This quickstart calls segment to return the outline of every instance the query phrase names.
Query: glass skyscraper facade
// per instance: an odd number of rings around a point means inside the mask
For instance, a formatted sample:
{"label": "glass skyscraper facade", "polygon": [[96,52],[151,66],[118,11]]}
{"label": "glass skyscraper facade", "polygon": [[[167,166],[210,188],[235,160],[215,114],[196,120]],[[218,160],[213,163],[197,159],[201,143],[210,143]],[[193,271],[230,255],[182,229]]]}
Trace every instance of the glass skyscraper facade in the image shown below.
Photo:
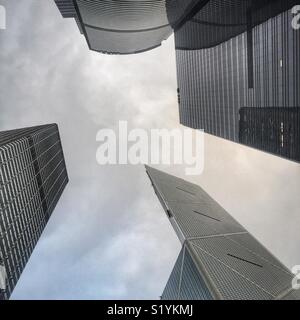
{"label": "glass skyscraper facade", "polygon": [[294,276],[289,270],[234,219],[212,198],[200,187],[147,166],[146,170],[156,194],[162,205],[182,245],[181,251],[162,295],[162,300],[249,300],[300,299],[300,290],[293,290],[292,283]]}
{"label": "glass skyscraper facade", "polygon": [[[206,133],[210,134],[281,156],[291,160],[300,161],[299,121],[296,115],[300,104],[300,36],[299,30],[295,30],[292,26],[293,15],[291,9],[298,1],[238,1],[216,1],[210,1],[202,8],[181,28],[175,32],[175,39],[177,68],[180,121],[183,125],[197,129],[204,129]],[[245,132],[245,124],[250,124],[250,120],[246,120],[246,115],[251,117],[251,125],[250,132]]]}
{"label": "glass skyscraper facade", "polygon": [[68,18],[75,18],[78,24],[80,30],[84,35],[90,49],[99,52],[113,54],[127,54],[143,52],[157,47],[172,34],[173,30],[179,28],[197,9],[201,5],[208,1],[190,0],[146,0],[134,1],[124,0],[120,1],[110,0],[105,1],[97,0],[54,0],[63,17]]}
{"label": "glass skyscraper facade", "polygon": [[58,201],[68,181],[68,177],[62,147],[57,124],[46,125],[0,132],[0,300],[8,299],[12,292],[19,278]]}
{"label": "glass skyscraper facade", "polygon": [[[298,0],[158,0],[125,1],[71,0],[54,0],[63,17],[75,19],[91,50],[113,54],[126,54],[143,52],[157,47],[175,31],[175,35],[180,123],[196,129],[202,129],[207,133],[239,143],[295,161],[300,161],[299,123],[296,117],[289,117],[295,108],[300,108],[300,40],[299,31],[292,27],[293,14],[291,9],[298,4]],[[259,108],[267,110],[252,111],[251,124],[256,114],[255,128],[246,133],[245,128],[245,118],[239,118],[249,108]],[[266,113],[271,124],[266,128],[265,117]]]}
{"label": "glass skyscraper facade", "polygon": [[249,107],[240,109],[239,136],[239,142],[246,145],[278,155],[288,159],[300,160],[300,108],[293,107],[285,108],[270,108],[266,107],[262,108]]}

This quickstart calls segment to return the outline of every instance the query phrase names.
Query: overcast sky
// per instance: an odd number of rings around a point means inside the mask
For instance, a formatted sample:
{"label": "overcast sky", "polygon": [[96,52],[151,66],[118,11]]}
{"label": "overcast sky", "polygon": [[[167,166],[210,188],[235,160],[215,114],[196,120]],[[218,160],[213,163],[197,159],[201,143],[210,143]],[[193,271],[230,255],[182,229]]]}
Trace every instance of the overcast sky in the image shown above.
{"label": "overcast sky", "polygon": [[[12,296],[15,299],[157,299],[161,294],[180,250],[180,245],[151,187],[143,166],[99,166],[96,161],[96,135],[98,130],[104,128],[116,128],[119,120],[128,120],[131,128],[174,128],[179,126],[174,46],[172,37],[162,47],[143,54],[127,56],[108,56],[89,51],[84,38],[79,32],[74,19],[63,19],[52,0],[0,0],[7,10],[7,30],[0,30],[0,130],[4,130],[40,124],[56,122],[59,126],[70,180]],[[201,176],[184,176],[184,166],[160,167],[168,172],[200,185],[282,261],[289,267],[300,263],[300,235],[299,231],[300,217],[300,165],[217,138],[206,135],[205,140],[205,169]]]}

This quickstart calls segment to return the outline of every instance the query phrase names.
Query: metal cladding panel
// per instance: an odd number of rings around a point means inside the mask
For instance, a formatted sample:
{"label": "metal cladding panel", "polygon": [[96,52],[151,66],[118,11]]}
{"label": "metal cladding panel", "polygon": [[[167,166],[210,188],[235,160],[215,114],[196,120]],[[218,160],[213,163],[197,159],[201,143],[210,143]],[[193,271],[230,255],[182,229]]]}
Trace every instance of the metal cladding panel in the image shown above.
{"label": "metal cladding panel", "polygon": [[162,198],[167,207],[170,211],[185,238],[192,238],[196,237],[228,233],[245,232],[245,229],[234,219],[216,202],[202,189],[195,185],[178,178],[176,178],[167,174],[163,174],[159,171],[155,169],[147,167],[147,170],[154,184],[156,189]]}
{"label": "metal cladding panel", "polygon": [[45,200],[47,203],[48,210],[52,212],[64,188],[68,181],[68,179],[61,142],[57,125],[53,125],[53,127],[49,129],[45,130],[40,130],[34,133],[32,136],[36,152],[38,165],[38,171],[42,181],[43,181],[43,187],[44,191],[47,196]]}
{"label": "metal cladding panel", "polygon": [[14,288],[37,242],[40,237],[55,206],[68,180],[64,159],[57,126],[55,124],[8,131],[0,133],[0,244],[1,290],[2,299],[8,299]]}
{"label": "metal cladding panel", "polygon": [[197,201],[200,201],[196,191],[189,185],[185,183],[180,182],[176,184],[171,184],[167,181],[161,181],[159,184],[159,189],[161,193],[168,202],[184,201],[190,203],[197,203]]}
{"label": "metal cladding panel", "polygon": [[74,0],[54,0],[59,10],[64,18],[72,18],[77,16],[73,1]]}
{"label": "metal cladding panel", "polygon": [[147,173],[152,181],[157,186],[157,190],[159,190],[168,202],[175,201],[187,201],[190,203],[195,203],[202,202],[206,198],[210,198],[209,195],[202,190],[197,186],[184,180],[162,172],[153,168],[146,166]]}
{"label": "metal cladding panel", "polygon": [[[191,241],[193,247],[204,266],[205,270],[209,271],[210,277],[216,277],[213,273],[223,274],[223,281],[226,280],[226,275],[228,270],[235,272],[237,276],[242,277],[253,284],[257,286],[258,289],[268,293],[271,297],[275,298],[285,290],[291,287],[293,276],[291,273],[283,269],[277,267],[266,260],[256,255],[255,251],[250,251],[236,243],[225,237],[212,237],[214,238],[200,239]],[[212,271],[211,266],[212,262],[218,265],[218,269]],[[242,293],[242,287],[240,291],[240,299],[246,298],[246,291],[244,296]],[[226,291],[226,296],[230,298],[230,293]],[[216,283],[217,288],[220,288],[220,284]],[[238,287],[240,283],[233,284]],[[228,286],[231,286],[230,282],[228,280]],[[227,288],[223,288],[224,294]],[[255,249],[249,246],[250,250]]]}
{"label": "metal cladding panel", "polygon": [[[19,138],[21,138],[27,135],[29,135],[35,132],[39,129],[43,129],[45,127],[43,126],[37,126],[35,127],[31,127],[19,129],[3,131],[0,132],[0,147],[10,142],[16,141]],[[0,149],[1,151],[1,147]]]}
{"label": "metal cladding panel", "polygon": [[271,294],[263,290],[259,287],[241,275],[230,268],[225,268],[220,261],[216,260],[210,255],[204,254],[200,251],[199,256],[198,256],[204,266],[208,269],[210,279],[214,284],[222,300],[270,300],[275,298]]}
{"label": "metal cladding panel", "polygon": [[210,0],[192,17],[176,33],[176,49],[192,50],[201,49],[212,47],[224,42],[248,30],[289,9],[298,4],[297,0],[214,0]]}
{"label": "metal cladding panel", "polygon": [[188,238],[228,233],[243,232],[245,231],[244,228],[233,219],[229,216],[222,215],[218,207],[214,212],[214,207],[205,205],[200,203],[196,204],[183,203],[179,202],[168,202],[168,206],[177,223],[184,235]]}
{"label": "metal cladding panel", "polygon": [[191,257],[187,248],[183,247],[178,257],[172,272],[162,295],[161,300],[211,300],[212,297],[195,264]]}
{"label": "metal cladding panel", "polygon": [[172,30],[167,26],[158,30],[151,30],[143,32],[132,32],[128,33],[122,32],[110,32],[93,28],[86,26],[85,29],[90,49],[104,53],[117,54],[127,54],[143,52],[156,47],[160,45],[162,41],[167,39],[171,35]]}
{"label": "metal cladding panel", "polygon": [[180,109],[180,121],[183,125],[197,129],[204,129],[206,133],[213,134],[234,141],[238,141],[239,108],[246,105],[247,87],[247,70],[246,66],[247,60],[247,37],[243,34],[216,47],[204,50],[189,51],[183,50],[176,50],[177,72],[178,83],[180,98],[179,111]]}
{"label": "metal cladding panel", "polygon": [[184,0],[186,1],[178,0],[167,0],[165,1],[166,5],[166,10],[168,18],[168,21],[172,27],[172,28],[176,30],[180,28],[189,20],[202,8],[206,5],[209,0]]}
{"label": "metal cladding panel", "polygon": [[77,4],[80,11],[83,23],[91,25],[99,28],[124,31],[129,30],[139,31],[140,30],[158,28],[168,24],[168,19],[166,15],[166,10],[165,1],[162,0],[156,1],[143,0],[139,1],[120,1],[108,0],[104,1],[86,0],[76,0]]}
{"label": "metal cladding panel", "polygon": [[[180,284],[180,299],[201,299],[193,285],[193,280],[196,272],[214,299],[244,300],[251,299],[265,300],[282,298],[291,290],[293,275],[287,268],[252,236],[206,193],[198,186],[187,182],[183,180],[146,166],[147,172],[154,188],[176,232],[178,227],[183,238],[183,246],[189,254],[195,268],[184,258],[183,266],[186,265],[186,269],[182,269]],[[202,292],[203,287],[198,280],[196,287]],[[181,280],[186,276],[186,281]],[[176,271],[178,277],[178,265]]]}
{"label": "metal cladding panel", "polygon": [[167,39],[172,33],[172,28],[169,23],[167,15],[165,2],[164,0],[156,1],[115,1],[111,0],[105,1],[76,0],[77,8],[90,49],[104,53],[121,54],[126,54],[142,52],[159,46],[163,40]]}
{"label": "metal cladding panel", "polygon": [[235,234],[227,236],[227,239],[229,239],[234,242],[235,242],[240,246],[253,253],[270,264],[284,271],[285,272],[290,274],[290,273],[289,269],[285,266],[271,253],[259,242],[251,235],[248,233],[244,234]]}
{"label": "metal cladding panel", "polygon": [[[167,39],[172,33],[174,28],[179,28],[205,4],[208,0],[142,0],[138,1],[122,0],[118,1],[112,0],[100,1],[102,0],[74,0],[78,20],[80,23],[80,30],[84,33],[90,49],[104,53],[113,54],[127,54],[143,52],[159,46],[163,40]],[[63,7],[68,5],[63,2],[60,6],[62,12],[68,10]]]}
{"label": "metal cladding panel", "polygon": [[185,248],[184,255],[184,261],[182,267],[180,287],[178,299],[181,300],[212,300],[212,296],[197,268],[187,248]]}
{"label": "metal cladding panel", "polygon": [[177,300],[178,298],[179,291],[180,281],[182,266],[183,262],[184,248],[182,248],[177,259],[175,264],[165,288],[161,297],[162,300]]}
{"label": "metal cladding panel", "polygon": [[[181,124],[197,129],[203,129],[207,133],[217,136],[292,160],[299,162],[299,118],[291,115],[291,110],[300,109],[300,67],[298,62],[300,58],[300,42],[299,31],[292,28],[293,13],[289,10],[279,14],[260,24],[226,41],[205,49],[195,50],[176,50],[177,72],[179,95],[179,111]],[[178,49],[182,38],[194,44],[198,41],[194,38],[204,34],[209,39],[209,32],[198,33],[187,25],[175,33],[175,44]],[[272,113],[268,116],[272,133],[268,128],[265,116],[272,109]],[[244,128],[247,121],[251,122],[250,130]],[[210,18],[209,10],[203,10],[203,14]],[[240,123],[240,117],[247,111],[247,119],[243,118]],[[284,121],[278,121],[278,113]],[[216,35],[222,34],[216,31]]]}

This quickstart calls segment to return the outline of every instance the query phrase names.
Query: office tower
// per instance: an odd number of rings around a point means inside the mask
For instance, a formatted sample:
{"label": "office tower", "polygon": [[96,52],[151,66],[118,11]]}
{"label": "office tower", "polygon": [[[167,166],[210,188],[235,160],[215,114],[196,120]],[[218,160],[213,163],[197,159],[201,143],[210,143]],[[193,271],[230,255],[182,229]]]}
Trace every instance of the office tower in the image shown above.
{"label": "office tower", "polygon": [[[300,1],[282,0],[243,0],[225,1],[211,0],[203,7],[175,33],[178,86],[180,101],[179,107],[181,124],[197,129],[204,129],[206,133],[210,134],[265,151],[295,161],[300,161],[300,151],[298,109],[300,105],[300,37],[300,31],[293,28],[292,23],[294,16],[291,9]],[[245,132],[245,123],[251,132]],[[246,120],[246,114],[252,119]]]}
{"label": "office tower", "polygon": [[162,300],[247,300],[300,299],[300,290],[292,290],[292,284],[293,274],[281,263],[203,190],[198,186],[183,180],[146,166],[146,170],[155,191],[182,245],[182,249],[162,295]]}
{"label": "office tower", "polygon": [[193,13],[199,7],[199,3],[206,2],[197,0],[150,0],[130,1],[126,0],[122,1],[109,0],[105,1],[99,0],[54,0],[63,17],[68,18],[75,18],[80,30],[84,35],[90,49],[98,52],[114,54],[127,54],[143,52],[160,46],[162,41],[166,39],[172,34],[173,30],[178,28],[185,23]]}
{"label": "office tower", "polygon": [[263,108],[249,107],[240,109],[239,138],[240,143],[281,156],[285,158],[299,160],[300,158],[300,108],[293,107],[287,108],[269,108],[265,107]]}
{"label": "office tower", "polygon": [[67,172],[57,124],[46,125],[0,132],[0,300],[9,298],[19,278],[59,199],[68,181]]}

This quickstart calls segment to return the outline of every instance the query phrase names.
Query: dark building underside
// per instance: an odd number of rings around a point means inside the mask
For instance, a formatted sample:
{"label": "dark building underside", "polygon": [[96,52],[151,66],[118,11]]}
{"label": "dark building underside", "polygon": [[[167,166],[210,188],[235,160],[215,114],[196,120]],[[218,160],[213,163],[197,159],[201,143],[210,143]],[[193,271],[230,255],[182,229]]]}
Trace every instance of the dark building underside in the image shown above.
{"label": "dark building underside", "polygon": [[[299,31],[292,28],[293,15],[290,9],[299,1],[210,1],[188,22],[180,29],[175,32],[175,37],[180,121],[183,125],[197,129],[203,129],[207,133],[265,151],[295,161],[300,161],[299,121],[297,108],[300,108],[300,40]],[[248,120],[240,119],[240,115],[248,115]]]}

